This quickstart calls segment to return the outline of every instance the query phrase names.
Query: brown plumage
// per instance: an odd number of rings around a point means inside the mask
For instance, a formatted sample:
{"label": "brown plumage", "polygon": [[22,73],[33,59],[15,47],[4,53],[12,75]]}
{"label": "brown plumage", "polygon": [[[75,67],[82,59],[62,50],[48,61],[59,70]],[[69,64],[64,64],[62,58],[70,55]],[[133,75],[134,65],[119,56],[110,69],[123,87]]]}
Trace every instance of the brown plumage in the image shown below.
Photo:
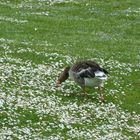
{"label": "brown plumage", "polygon": [[67,78],[68,80],[69,74],[70,73],[68,73],[70,69],[70,67],[66,67],[61,73],[59,76],[59,77],[56,83],[59,84],[60,84],[66,80]]}

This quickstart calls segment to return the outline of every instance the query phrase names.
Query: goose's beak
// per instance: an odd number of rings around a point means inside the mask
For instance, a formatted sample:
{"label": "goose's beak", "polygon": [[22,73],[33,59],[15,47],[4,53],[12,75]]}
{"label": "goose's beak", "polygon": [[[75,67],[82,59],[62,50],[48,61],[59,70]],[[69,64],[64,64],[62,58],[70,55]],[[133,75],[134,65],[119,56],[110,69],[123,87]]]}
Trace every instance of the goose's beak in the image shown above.
{"label": "goose's beak", "polygon": [[56,82],[56,87],[60,87],[61,85],[61,83],[58,79]]}

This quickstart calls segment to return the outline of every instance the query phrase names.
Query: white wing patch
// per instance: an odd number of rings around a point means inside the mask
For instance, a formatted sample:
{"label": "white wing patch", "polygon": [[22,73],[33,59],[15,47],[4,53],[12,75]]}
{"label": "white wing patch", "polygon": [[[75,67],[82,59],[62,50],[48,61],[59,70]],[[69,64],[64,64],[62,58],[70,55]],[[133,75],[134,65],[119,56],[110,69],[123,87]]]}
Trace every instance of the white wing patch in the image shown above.
{"label": "white wing patch", "polygon": [[107,76],[104,72],[100,71],[95,71],[97,72],[93,72],[95,73],[95,77],[93,78],[85,78],[85,84],[86,86],[95,87],[100,87],[98,86],[103,87],[104,86],[104,82],[107,80]]}
{"label": "white wing patch", "polygon": [[107,75],[102,71],[95,71],[97,72],[93,72],[95,73],[95,77],[96,77],[103,80],[107,80]]}

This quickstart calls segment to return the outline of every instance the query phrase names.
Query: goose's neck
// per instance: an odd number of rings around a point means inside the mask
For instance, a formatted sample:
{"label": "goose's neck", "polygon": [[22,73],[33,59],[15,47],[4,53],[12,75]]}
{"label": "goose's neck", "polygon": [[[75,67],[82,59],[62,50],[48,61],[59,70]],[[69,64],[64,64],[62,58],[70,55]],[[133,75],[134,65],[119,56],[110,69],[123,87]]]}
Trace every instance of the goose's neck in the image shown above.
{"label": "goose's neck", "polygon": [[62,84],[60,83],[64,82],[67,78],[68,80],[69,74],[70,67],[66,67],[62,72],[58,78],[57,83],[58,84]]}

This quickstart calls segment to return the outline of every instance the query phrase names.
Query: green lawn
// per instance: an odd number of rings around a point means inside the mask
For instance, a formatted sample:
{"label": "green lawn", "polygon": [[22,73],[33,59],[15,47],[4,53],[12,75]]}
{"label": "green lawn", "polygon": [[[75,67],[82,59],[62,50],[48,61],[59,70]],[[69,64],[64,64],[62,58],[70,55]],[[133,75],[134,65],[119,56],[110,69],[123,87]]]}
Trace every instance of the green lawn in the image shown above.
{"label": "green lawn", "polygon": [[[0,3],[0,139],[9,140],[27,139],[69,140],[139,140],[140,138],[140,48],[140,5],[139,0],[87,0],[1,0]],[[72,81],[68,80],[59,88],[55,88],[55,82],[60,72],[66,65],[70,65],[77,61],[85,59],[96,60],[100,65],[109,71],[109,77],[105,87],[104,95],[107,101],[103,104],[99,103],[97,89],[88,89],[88,97],[83,97],[81,89]]]}

